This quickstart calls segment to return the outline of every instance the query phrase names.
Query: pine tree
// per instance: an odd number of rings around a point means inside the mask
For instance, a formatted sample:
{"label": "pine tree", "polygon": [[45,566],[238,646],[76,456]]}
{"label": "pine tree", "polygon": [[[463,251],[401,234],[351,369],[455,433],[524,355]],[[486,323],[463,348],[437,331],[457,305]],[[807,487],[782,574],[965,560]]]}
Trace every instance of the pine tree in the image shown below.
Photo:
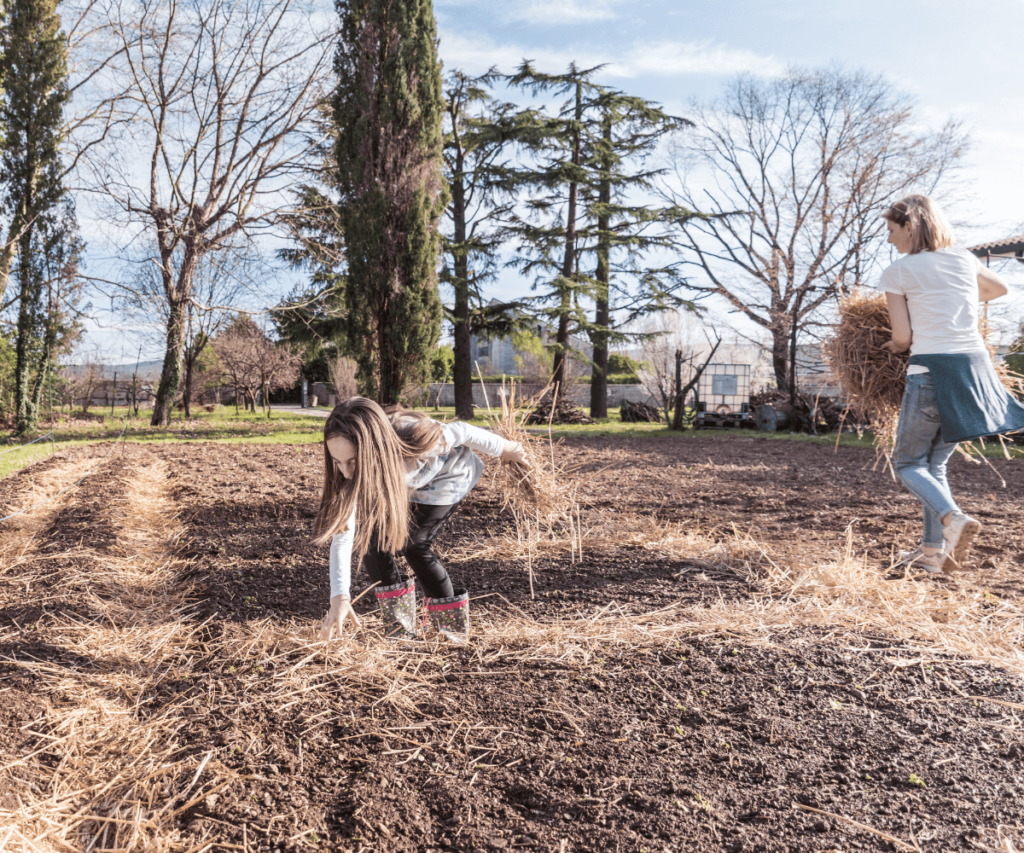
{"label": "pine tree", "polygon": [[580,70],[573,62],[564,75],[550,75],[537,70],[525,60],[509,82],[535,95],[545,93],[570,96],[556,116],[535,115],[534,133],[529,137],[530,149],[539,162],[520,169],[511,181],[536,193],[527,203],[532,219],[513,217],[508,231],[528,252],[513,263],[526,274],[536,276],[534,290],[544,285],[547,289],[537,300],[550,305],[544,312],[557,328],[554,346],[553,382],[556,395],[565,380],[572,330],[585,321],[580,311],[580,299],[590,295],[589,283],[580,278],[580,242],[592,236],[580,230],[578,206],[582,185],[594,178],[593,170],[588,170],[583,162],[586,113],[589,102],[600,93],[600,87],[591,80],[601,67]]}
{"label": "pine tree", "polygon": [[[643,315],[677,308],[694,308],[676,295],[684,284],[676,264],[655,268],[644,265],[649,252],[670,247],[671,239],[662,226],[693,214],[677,207],[665,208],[652,204],[653,181],[662,171],[645,168],[645,162],[668,133],[693,125],[688,120],[667,115],[657,104],[611,89],[602,89],[592,105],[600,118],[588,125],[587,144],[594,150],[587,160],[598,175],[587,186],[597,188],[584,199],[583,218],[595,223],[596,263],[592,292],[595,305],[594,321],[584,327],[593,345],[591,391],[591,416],[607,418],[607,386],[609,343],[628,340],[629,336],[616,329]],[[613,321],[613,307],[619,322]]]}
{"label": "pine tree", "polygon": [[[643,314],[686,305],[676,294],[683,284],[675,267],[649,268],[643,262],[650,251],[670,243],[656,226],[670,216],[680,219],[685,213],[678,208],[664,209],[650,204],[651,182],[658,172],[643,168],[643,162],[667,133],[690,124],[666,114],[655,104],[600,85],[592,80],[599,68],[580,70],[573,63],[565,75],[546,75],[524,62],[510,82],[534,93],[570,94],[556,116],[534,115],[532,135],[523,133],[537,162],[523,166],[509,180],[534,191],[527,206],[533,217],[514,219],[508,232],[526,250],[515,263],[521,270],[535,276],[534,288],[546,288],[539,298],[551,306],[545,311],[557,327],[553,381],[557,388],[564,380],[572,333],[586,333],[594,346],[591,410],[596,417],[607,416],[607,363],[609,343],[631,337],[615,328]],[[588,255],[595,255],[594,275],[586,273]],[[584,307],[594,302],[594,320],[586,318]],[[619,315],[619,323],[612,323],[613,312]]]}
{"label": "pine tree", "polygon": [[382,403],[396,403],[408,382],[426,376],[428,354],[438,342],[442,309],[437,290],[437,270],[440,242],[438,223],[447,201],[441,166],[443,101],[435,22],[430,0],[338,0],[342,34],[336,59],[338,83],[334,104],[342,227],[346,243],[348,278],[345,294],[349,342],[359,364],[361,385]]}
{"label": "pine tree", "polygon": [[454,290],[452,315],[454,360],[452,375],[457,418],[469,420],[474,416],[470,344],[471,334],[508,335],[522,319],[522,303],[509,301],[491,305],[484,302],[480,287],[495,276],[502,231],[498,223],[512,213],[518,196],[506,183],[508,172],[502,159],[511,144],[517,142],[530,123],[514,104],[494,101],[488,89],[501,76],[493,69],[483,76],[472,77],[458,71],[450,72],[446,81],[446,130],[444,144],[445,173],[452,201],[445,212],[452,228],[444,240],[444,260],[440,279]]}
{"label": "pine tree", "polygon": [[63,204],[65,195],[60,158],[61,133],[64,108],[68,101],[66,47],[55,0],[14,0],[8,5],[6,25],[0,38],[0,65],[5,69],[4,90],[0,110],[0,123],[5,129],[6,138],[0,161],[0,182],[5,186],[4,207],[11,219],[10,234],[16,237],[15,273],[19,289],[17,355],[15,385],[17,430],[24,433],[35,429],[38,417],[38,370],[38,352],[34,352],[41,337],[48,338],[47,325],[53,322],[51,312],[43,311],[43,295],[46,290],[48,266],[63,241],[75,242],[74,227]]}

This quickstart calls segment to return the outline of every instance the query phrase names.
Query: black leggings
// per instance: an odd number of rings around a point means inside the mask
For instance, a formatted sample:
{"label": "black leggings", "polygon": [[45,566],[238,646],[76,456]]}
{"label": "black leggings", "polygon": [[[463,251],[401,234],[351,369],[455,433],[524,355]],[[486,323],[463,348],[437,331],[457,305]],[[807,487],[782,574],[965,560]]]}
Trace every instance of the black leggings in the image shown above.
{"label": "black leggings", "polygon": [[[406,547],[401,553],[409,563],[426,596],[432,598],[448,598],[454,596],[454,588],[446,570],[432,550],[432,544],[440,532],[445,521],[455,512],[459,504],[441,506],[410,503],[410,536]],[[379,549],[375,534],[364,557],[363,563],[372,582],[376,582],[385,587],[401,583],[404,579],[404,574],[398,566],[395,554],[384,552]]]}

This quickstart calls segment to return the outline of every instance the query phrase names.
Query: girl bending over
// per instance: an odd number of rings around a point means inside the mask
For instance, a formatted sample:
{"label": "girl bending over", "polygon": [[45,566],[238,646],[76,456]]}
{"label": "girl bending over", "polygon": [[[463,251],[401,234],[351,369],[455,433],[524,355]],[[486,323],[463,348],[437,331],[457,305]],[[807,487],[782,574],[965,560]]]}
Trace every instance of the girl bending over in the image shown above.
{"label": "girl bending over", "polygon": [[424,626],[429,619],[436,630],[451,639],[464,639],[469,631],[468,594],[464,588],[455,589],[444,567],[431,548],[446,521],[479,480],[484,466],[476,452],[506,460],[525,461],[522,446],[489,432],[461,422],[439,423],[418,412],[395,410],[390,415],[372,400],[356,397],[336,406],[325,423],[323,444],[325,468],[323,494],[316,522],[317,544],[330,543],[331,605],[320,631],[321,639],[329,640],[336,628],[340,636],[345,620],[360,626],[349,596],[352,556],[361,560],[374,584],[388,639],[410,639],[416,636],[415,582],[406,579],[395,558],[404,555],[424,593]]}

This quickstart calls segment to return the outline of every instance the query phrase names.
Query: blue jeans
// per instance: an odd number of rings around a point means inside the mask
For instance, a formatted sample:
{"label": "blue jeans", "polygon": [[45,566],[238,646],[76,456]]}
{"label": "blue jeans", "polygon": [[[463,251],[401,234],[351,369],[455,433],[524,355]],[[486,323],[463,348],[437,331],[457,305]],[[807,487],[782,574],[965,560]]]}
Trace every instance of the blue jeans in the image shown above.
{"label": "blue jeans", "polygon": [[959,444],[943,442],[942,437],[933,378],[930,373],[908,376],[901,409],[893,457],[894,468],[903,483],[924,505],[924,529],[921,545],[927,547],[942,548],[944,544],[941,520],[947,513],[960,510],[951,494],[946,476],[947,462]]}

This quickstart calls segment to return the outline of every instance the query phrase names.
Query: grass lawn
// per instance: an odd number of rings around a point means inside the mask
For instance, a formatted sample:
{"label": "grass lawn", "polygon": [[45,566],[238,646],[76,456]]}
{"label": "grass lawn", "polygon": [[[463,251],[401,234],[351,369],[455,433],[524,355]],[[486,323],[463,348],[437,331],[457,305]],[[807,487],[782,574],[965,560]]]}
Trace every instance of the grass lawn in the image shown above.
{"label": "grass lawn", "polygon": [[[9,431],[0,436],[0,477],[4,477],[48,455],[55,449],[118,439],[128,419],[125,441],[147,443],[152,442],[213,441],[229,443],[272,443],[299,444],[320,441],[325,420],[321,417],[274,411],[269,421],[262,413],[236,412],[233,407],[220,407],[212,414],[198,408],[191,419],[185,420],[177,411],[168,427],[152,427],[149,423],[150,410],[140,410],[140,417],[129,417],[128,407],[115,407],[112,415],[110,409],[95,409],[89,414],[97,420],[74,419],[58,421],[51,444],[49,438],[27,446]],[[44,426],[41,433],[46,434],[48,428]]]}

